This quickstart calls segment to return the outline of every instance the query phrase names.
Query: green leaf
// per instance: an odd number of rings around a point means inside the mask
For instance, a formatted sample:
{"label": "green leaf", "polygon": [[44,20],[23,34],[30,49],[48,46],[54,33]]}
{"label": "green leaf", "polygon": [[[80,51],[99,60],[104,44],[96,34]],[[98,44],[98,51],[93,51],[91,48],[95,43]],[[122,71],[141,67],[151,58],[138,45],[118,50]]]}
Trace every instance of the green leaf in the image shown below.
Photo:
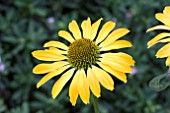
{"label": "green leaf", "polygon": [[4,100],[0,99],[0,113],[4,112],[7,108],[6,107],[4,103]]}
{"label": "green leaf", "polygon": [[15,0],[14,3],[17,7],[27,7],[28,6],[27,2],[26,2],[19,0]]}
{"label": "green leaf", "polygon": [[[160,75],[152,79],[149,83],[149,87],[156,91],[161,91],[167,88],[170,84],[170,79],[169,79],[170,77],[167,77],[168,75],[168,73],[164,73],[166,74]],[[169,80],[166,79],[168,78]]]}
{"label": "green leaf", "polygon": [[22,105],[22,113],[30,113],[29,110],[29,106],[27,102],[24,102]]}

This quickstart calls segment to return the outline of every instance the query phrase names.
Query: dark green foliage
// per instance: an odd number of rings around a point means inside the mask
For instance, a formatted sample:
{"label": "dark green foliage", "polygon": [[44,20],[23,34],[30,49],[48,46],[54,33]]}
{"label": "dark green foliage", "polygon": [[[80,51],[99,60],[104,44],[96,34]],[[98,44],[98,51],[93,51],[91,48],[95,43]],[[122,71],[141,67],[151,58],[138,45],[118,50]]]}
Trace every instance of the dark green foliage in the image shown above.
{"label": "dark green foliage", "polygon": [[[157,45],[148,50],[146,46],[148,40],[149,40],[160,31],[151,32],[146,34],[146,29],[159,23],[154,17],[155,13],[162,12],[165,6],[170,5],[169,0],[0,0],[0,54],[2,61],[5,65],[5,70],[0,73],[0,113],[85,113],[89,112],[90,113],[94,112],[92,104],[89,105],[85,105],[78,99],[76,106],[72,107],[69,101],[68,92],[68,88],[69,84],[65,87],[57,98],[54,101],[51,96],[51,89],[54,82],[57,78],[51,80],[39,89],[36,89],[36,84],[43,75],[36,75],[32,74],[32,68],[40,62],[31,56],[31,52],[38,49],[42,49],[44,43],[50,40],[59,40],[67,44],[67,42],[58,37],[57,34],[58,30],[63,29],[68,29],[67,26],[72,19],[78,20],[79,25],[81,21],[90,17],[93,22],[102,17],[104,18],[104,22],[110,20],[117,21],[117,27],[128,27],[131,31],[131,33],[124,37],[133,43],[133,47],[129,49],[124,49],[122,50],[132,55],[136,61],[136,67],[139,72],[135,75],[128,75],[128,83],[124,84],[115,78],[115,90],[112,92],[105,90],[107,89],[102,88],[102,95],[99,99],[99,106],[101,113],[170,113],[170,90],[167,88],[160,92],[151,89],[148,84],[151,79],[166,72],[167,68],[165,65],[165,59],[156,59],[154,55],[160,46],[160,44]],[[48,22],[50,17],[53,17],[53,23]]]}

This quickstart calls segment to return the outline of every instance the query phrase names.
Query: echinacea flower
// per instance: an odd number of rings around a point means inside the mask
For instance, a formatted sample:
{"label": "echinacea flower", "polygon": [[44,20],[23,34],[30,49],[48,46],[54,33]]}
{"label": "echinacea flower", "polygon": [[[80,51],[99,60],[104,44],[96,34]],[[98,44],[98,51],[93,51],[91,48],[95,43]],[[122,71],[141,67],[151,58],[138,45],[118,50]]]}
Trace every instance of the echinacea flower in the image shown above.
{"label": "echinacea flower", "polygon": [[62,30],[58,31],[58,35],[68,41],[71,44],[68,46],[58,41],[50,41],[44,44],[45,50],[41,50],[33,51],[32,55],[36,58],[43,61],[54,61],[54,63],[43,63],[38,65],[33,69],[33,73],[38,74],[43,74],[48,73],[37,83],[37,89],[53,77],[61,75],[61,76],[54,84],[52,90],[52,97],[56,98],[68,81],[72,78],[71,83],[69,87],[69,95],[71,104],[74,106],[79,95],[84,104],[89,104],[90,94],[90,90],[96,97],[100,97],[101,88],[100,90],[100,84],[105,88],[112,91],[114,88],[114,82],[109,73],[116,77],[125,83],[127,82],[126,73],[131,73],[132,71],[131,66],[134,66],[134,62],[133,58],[129,55],[122,52],[112,53],[108,51],[123,48],[130,47],[133,45],[129,41],[123,40],[117,40],[120,38],[130,32],[125,28],[120,28],[112,31],[115,26],[115,23],[111,21],[106,22],[98,33],[98,29],[101,22],[102,18],[101,18],[91,25],[91,21],[89,17],[88,19],[83,21],[81,25],[82,31],[82,35],[81,32],[76,21],[74,20],[70,22],[68,27],[71,33],[71,35],[68,31]]}
{"label": "echinacea flower", "polygon": [[148,29],[147,32],[149,32],[155,30],[166,30],[166,32],[163,32],[157,35],[147,43],[148,47],[149,48],[158,43],[168,43],[165,45],[160,49],[158,51],[156,54],[156,57],[159,58],[163,58],[167,57],[166,62],[166,66],[169,66],[170,64],[170,6],[167,6],[163,11],[163,13],[158,13],[155,15],[156,19],[163,23],[165,25],[158,25]]}

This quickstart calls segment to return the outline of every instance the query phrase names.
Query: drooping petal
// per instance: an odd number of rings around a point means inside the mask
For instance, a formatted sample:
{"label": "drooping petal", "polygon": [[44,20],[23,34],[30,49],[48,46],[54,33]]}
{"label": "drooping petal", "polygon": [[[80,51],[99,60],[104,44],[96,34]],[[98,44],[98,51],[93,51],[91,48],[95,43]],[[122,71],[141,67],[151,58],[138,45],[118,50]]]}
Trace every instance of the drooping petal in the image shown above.
{"label": "drooping petal", "polygon": [[70,33],[71,31],[75,39],[79,39],[82,38],[80,30],[76,21],[75,20],[71,20],[73,21],[69,23],[69,27]]}
{"label": "drooping petal", "polygon": [[108,22],[104,24],[100,31],[96,40],[96,44],[97,44],[104,40],[111,31],[112,31],[116,24],[113,22],[112,21],[108,21]]}
{"label": "drooping petal", "polygon": [[75,106],[77,98],[78,98],[78,94],[77,85],[80,85],[78,84],[77,84],[79,75],[78,72],[74,75],[74,76],[69,88],[69,92],[70,102],[71,102],[73,106]]}
{"label": "drooping petal", "polygon": [[35,50],[37,51],[33,51],[32,54],[34,57],[40,60],[49,61],[58,61],[62,60],[67,59],[67,57],[63,55],[59,54],[58,55],[55,51],[45,50]]}
{"label": "drooping petal", "polygon": [[131,31],[125,28],[120,28],[116,30],[115,29],[112,33],[111,32],[108,36],[99,46],[100,47],[106,46],[110,44],[123,36],[130,32]]}
{"label": "drooping petal", "polygon": [[57,69],[58,68],[60,68],[64,66],[65,65],[70,64],[68,62],[64,61],[61,61],[57,62],[50,64],[45,63],[39,64],[33,68],[33,73],[38,74],[42,74],[50,72]]}
{"label": "drooping petal", "polygon": [[61,91],[65,85],[69,80],[72,76],[75,69],[73,68],[69,70],[60,77],[55,83],[52,89],[52,97],[55,98],[56,98]]}
{"label": "drooping petal", "polygon": [[166,66],[170,66],[170,56],[168,56],[166,60]]}
{"label": "drooping petal", "polygon": [[93,76],[94,74],[95,76],[102,85],[103,86],[107,89],[112,91],[114,88],[114,84],[113,80],[109,74],[103,70],[93,65],[91,70],[90,70],[92,74],[93,72]]}
{"label": "drooping petal", "polygon": [[148,31],[145,32],[149,32],[155,30],[170,30],[170,27],[163,25],[159,25],[152,27],[146,30]]}
{"label": "drooping petal", "polygon": [[169,56],[170,56],[170,43],[167,44],[157,51],[159,52],[156,53],[156,57],[159,58],[163,58]]}
{"label": "drooping petal", "polygon": [[114,42],[113,42],[110,44],[106,46],[104,46],[99,50],[103,51],[107,51],[110,50],[123,48],[132,47],[132,45],[129,41],[123,40],[118,40]]}
{"label": "drooping petal", "polygon": [[102,62],[97,62],[98,65],[105,70],[116,77],[117,78],[125,83],[127,82],[127,78],[125,74],[125,73],[118,71],[115,70],[114,67],[112,67],[106,63]]}
{"label": "drooping petal", "polygon": [[64,50],[68,50],[68,47],[64,44],[58,41],[50,41],[46,43],[45,42],[44,47],[56,47]]}
{"label": "drooping petal", "polygon": [[58,33],[59,36],[67,40],[71,43],[74,41],[75,41],[73,37],[72,37],[70,33],[64,30],[60,30]]}
{"label": "drooping petal", "polygon": [[131,56],[125,53],[120,52],[118,53],[105,53],[100,55],[102,58],[114,61],[115,62],[121,62],[125,64],[130,66],[134,66],[135,62]]}
{"label": "drooping petal", "polygon": [[149,48],[159,42],[159,40],[168,36],[170,36],[170,33],[161,33],[157,35],[147,43],[148,47]]}
{"label": "drooping petal", "polygon": [[91,21],[89,17],[88,18],[88,19],[83,21],[81,25],[83,32],[83,37],[86,38],[92,39],[90,38],[91,28]]}
{"label": "drooping petal", "polygon": [[156,19],[165,24],[165,25],[170,27],[170,19],[166,14],[158,13],[156,15]]}
{"label": "drooping petal", "polygon": [[103,18],[101,18],[98,20],[93,24],[92,24],[90,36],[90,39],[93,40],[95,39],[99,26],[101,22],[102,19],[103,21]]}
{"label": "drooping petal", "polygon": [[70,67],[69,65],[62,67],[55,70],[47,74],[43,77],[41,79],[37,84],[37,88],[39,88],[40,87],[52,78],[59,75],[60,74]]}
{"label": "drooping petal", "polygon": [[87,78],[90,88],[92,92],[96,97],[100,97],[100,87],[99,82],[96,76],[93,72],[91,68],[88,68],[87,74]]}
{"label": "drooping petal", "polygon": [[79,77],[78,76],[78,80],[77,85],[78,83],[77,88],[78,92],[80,96],[80,97],[85,104],[88,104],[89,102],[90,95],[89,86],[86,76],[85,71],[82,69],[77,72]]}
{"label": "drooping petal", "polygon": [[115,70],[125,73],[131,73],[132,72],[132,68],[128,65],[125,65],[127,64],[121,61],[112,60],[108,59],[101,58],[99,59],[100,61],[105,63],[111,67],[114,67]]}

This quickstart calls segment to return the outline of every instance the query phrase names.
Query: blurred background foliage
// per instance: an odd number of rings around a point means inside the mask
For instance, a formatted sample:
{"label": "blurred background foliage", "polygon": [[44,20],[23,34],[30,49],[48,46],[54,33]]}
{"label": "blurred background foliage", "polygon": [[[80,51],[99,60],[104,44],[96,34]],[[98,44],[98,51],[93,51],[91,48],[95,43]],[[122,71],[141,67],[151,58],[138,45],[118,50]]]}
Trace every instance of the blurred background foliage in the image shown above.
{"label": "blurred background foliage", "polygon": [[161,45],[159,44],[148,50],[146,46],[148,40],[155,36],[159,31],[146,34],[146,29],[159,23],[154,17],[155,13],[162,12],[165,6],[170,5],[170,1],[166,0],[1,0],[0,3],[0,65],[0,113],[85,113],[89,112],[90,113],[94,112],[92,104],[88,105],[84,105],[79,99],[76,106],[72,107],[69,101],[68,92],[69,83],[54,101],[51,97],[51,89],[53,84],[56,79],[55,78],[51,80],[39,89],[36,89],[36,84],[43,75],[36,75],[32,74],[32,68],[40,62],[31,56],[31,52],[38,49],[42,49],[42,45],[49,40],[57,40],[64,41],[56,35],[59,29],[68,29],[67,26],[70,21],[74,19],[80,24],[82,20],[87,19],[89,16],[93,22],[102,17],[104,18],[104,22],[110,20],[117,22],[117,27],[127,27],[132,31],[125,38],[133,43],[133,48],[123,50],[132,55],[136,61],[135,71],[136,72],[128,75],[128,83],[124,84],[115,78],[115,90],[112,92],[102,89],[102,96],[99,100],[99,106],[101,113],[170,113],[170,89],[168,88],[159,92],[151,89],[148,84],[151,79],[168,71],[168,69],[165,65],[165,59],[156,59],[154,55]]}

